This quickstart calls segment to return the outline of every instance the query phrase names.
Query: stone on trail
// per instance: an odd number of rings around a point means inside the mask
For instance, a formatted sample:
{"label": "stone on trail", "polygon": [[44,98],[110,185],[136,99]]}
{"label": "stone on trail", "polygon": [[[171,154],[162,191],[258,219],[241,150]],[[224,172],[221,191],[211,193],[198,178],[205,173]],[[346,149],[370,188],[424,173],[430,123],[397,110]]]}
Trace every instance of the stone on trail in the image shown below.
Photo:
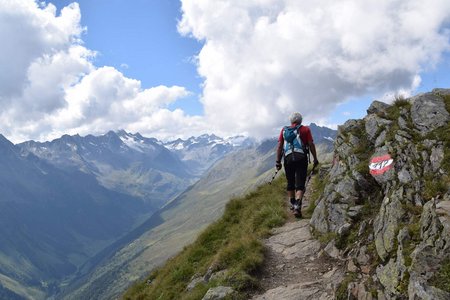
{"label": "stone on trail", "polygon": [[233,293],[234,291],[231,287],[219,286],[218,287],[210,288],[202,299],[203,300],[218,300],[223,299],[227,296]]}
{"label": "stone on trail", "polygon": [[309,224],[308,220],[301,220],[297,222],[288,223],[286,226],[282,227],[275,231],[276,234],[271,237],[267,240],[267,245],[273,249],[276,252],[283,254],[287,259],[302,258],[312,255],[317,254],[320,249],[320,243],[312,238],[309,228]]}

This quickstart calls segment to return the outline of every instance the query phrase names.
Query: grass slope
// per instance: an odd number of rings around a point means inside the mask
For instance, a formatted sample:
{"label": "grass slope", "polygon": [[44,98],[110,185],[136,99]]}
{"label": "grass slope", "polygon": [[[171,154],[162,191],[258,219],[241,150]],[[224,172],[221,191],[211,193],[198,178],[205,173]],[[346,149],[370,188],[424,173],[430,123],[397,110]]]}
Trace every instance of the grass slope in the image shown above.
{"label": "grass slope", "polygon": [[[144,281],[135,284],[124,294],[123,299],[201,299],[210,287],[221,285],[232,286],[238,293],[232,297],[245,299],[247,291],[257,286],[257,281],[254,275],[263,262],[264,249],[260,238],[268,236],[271,228],[282,225],[285,221],[287,216],[284,206],[284,182],[283,178],[279,178],[271,185],[264,185],[244,197],[236,198],[229,201],[221,218],[207,227],[198,237],[194,243],[184,248],[181,253],[167,261],[164,266],[153,271]],[[206,283],[201,283],[189,292],[185,290],[194,275],[203,276],[209,269],[215,272],[225,270],[221,276]]]}

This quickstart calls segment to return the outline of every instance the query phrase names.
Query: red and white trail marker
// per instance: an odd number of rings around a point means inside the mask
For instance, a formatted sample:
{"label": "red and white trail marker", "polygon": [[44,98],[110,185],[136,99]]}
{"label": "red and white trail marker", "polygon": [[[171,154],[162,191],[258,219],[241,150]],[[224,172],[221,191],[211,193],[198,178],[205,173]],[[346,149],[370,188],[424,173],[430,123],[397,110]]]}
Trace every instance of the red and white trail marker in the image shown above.
{"label": "red and white trail marker", "polygon": [[370,174],[375,175],[380,175],[392,168],[393,164],[393,160],[389,154],[379,156],[372,158],[370,164],[369,163]]}

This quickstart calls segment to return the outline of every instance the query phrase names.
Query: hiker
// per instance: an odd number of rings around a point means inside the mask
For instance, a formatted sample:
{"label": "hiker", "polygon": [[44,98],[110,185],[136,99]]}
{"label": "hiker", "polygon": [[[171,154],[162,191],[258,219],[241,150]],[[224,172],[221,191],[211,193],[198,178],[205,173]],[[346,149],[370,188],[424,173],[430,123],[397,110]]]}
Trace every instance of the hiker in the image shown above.
{"label": "hiker", "polygon": [[295,111],[290,117],[291,125],[283,127],[280,134],[278,142],[276,161],[276,169],[279,170],[282,168],[281,159],[284,155],[284,165],[287,182],[287,195],[291,204],[291,208],[298,217],[301,217],[301,201],[305,188],[305,183],[307,175],[308,159],[308,152],[310,151],[314,158],[314,166],[319,164],[317,157],[316,150],[311,132],[309,127],[301,125],[302,121],[302,115]]}

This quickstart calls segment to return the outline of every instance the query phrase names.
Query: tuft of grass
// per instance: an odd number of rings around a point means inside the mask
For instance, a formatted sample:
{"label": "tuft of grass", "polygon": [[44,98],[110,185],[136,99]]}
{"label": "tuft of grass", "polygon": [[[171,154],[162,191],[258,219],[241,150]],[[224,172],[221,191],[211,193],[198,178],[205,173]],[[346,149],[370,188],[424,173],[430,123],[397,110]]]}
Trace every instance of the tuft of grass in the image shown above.
{"label": "tuft of grass", "polygon": [[358,229],[353,226],[346,234],[342,235],[338,235],[336,239],[336,248],[343,250],[347,247],[354,244],[358,239]]}
{"label": "tuft of grass", "polygon": [[344,279],[339,285],[337,291],[336,289],[336,294],[335,296],[337,300],[344,300],[348,299],[348,288],[349,284],[357,279],[357,274],[352,272],[346,275]]}
{"label": "tuft of grass", "polygon": [[408,108],[408,110],[411,106],[411,104],[402,96],[396,96],[394,100],[392,105],[387,109],[387,117],[392,120],[397,120],[400,115],[400,110],[403,108]]}
{"label": "tuft of grass", "polygon": [[439,195],[443,195],[447,192],[449,179],[447,176],[443,176],[440,178],[436,178],[432,175],[426,175],[424,179],[424,186],[423,195],[424,199],[428,201],[429,200]]}
{"label": "tuft of grass", "polygon": [[440,289],[450,293],[450,257],[443,261],[439,270],[430,280],[430,283],[434,286]]}
{"label": "tuft of grass", "polygon": [[312,191],[307,209],[304,212],[305,217],[307,218],[311,217],[316,207],[318,201],[323,194],[325,188],[328,181],[328,176],[323,177],[325,178],[320,178],[320,175],[316,175],[312,178],[311,182],[311,186],[310,187]]}
{"label": "tuft of grass", "polygon": [[332,232],[328,232],[324,234],[317,231],[313,229],[312,232],[313,237],[319,241],[322,245],[324,245],[328,244],[331,240],[335,239],[338,237],[336,233]]}
{"label": "tuft of grass", "polygon": [[402,295],[407,295],[408,293],[408,289],[410,277],[410,275],[408,271],[405,271],[405,272],[402,279],[401,278],[400,282],[396,288],[397,291]]}
{"label": "tuft of grass", "polygon": [[399,108],[404,107],[409,107],[410,103],[407,100],[403,95],[396,95],[394,100],[393,105]]}
{"label": "tuft of grass", "polygon": [[[152,272],[146,279],[131,286],[122,297],[127,300],[136,299],[201,299],[209,288],[220,284],[232,286],[237,292],[232,299],[245,299],[246,290],[256,287],[258,283],[255,274],[263,262],[264,256],[264,251],[261,239],[270,233],[270,229],[282,225],[286,220],[284,180],[279,178],[270,185],[265,185],[244,197],[236,198],[229,201],[221,218],[206,228],[198,237],[194,243],[184,248],[182,252],[166,262],[164,266]],[[213,267],[214,271],[227,270],[226,276],[219,281],[214,281],[197,285],[194,289],[189,292],[185,290],[194,274],[205,274],[209,267]]]}
{"label": "tuft of grass", "polygon": [[[423,208],[409,203],[403,203],[402,206],[406,213],[402,221],[408,232],[409,238],[404,241],[403,244],[402,255],[405,261],[406,268],[412,265],[412,254],[416,247],[421,241],[420,230],[421,226],[420,223],[420,219],[422,212]],[[401,284],[406,284],[406,282],[402,282]]]}

